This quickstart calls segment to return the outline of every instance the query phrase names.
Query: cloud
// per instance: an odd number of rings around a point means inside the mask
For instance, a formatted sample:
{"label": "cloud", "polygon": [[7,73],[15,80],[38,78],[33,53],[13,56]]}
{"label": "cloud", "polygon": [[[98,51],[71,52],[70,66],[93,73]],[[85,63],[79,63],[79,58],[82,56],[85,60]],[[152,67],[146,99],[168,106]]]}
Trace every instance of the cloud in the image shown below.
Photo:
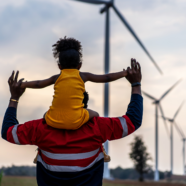
{"label": "cloud", "polygon": [[12,54],[19,53],[29,53],[34,54],[34,52],[37,54],[42,53],[43,55],[42,49],[44,50],[42,46],[45,45],[51,46],[50,40],[46,39],[47,36],[50,35],[50,38],[54,39],[54,35],[52,32],[52,27],[58,23],[60,18],[61,18],[63,24],[63,17],[65,17],[67,11],[64,7],[60,6],[55,6],[57,5],[47,2],[27,1],[20,6],[16,7],[10,5],[6,6],[0,14],[0,22],[1,26],[0,35],[0,47],[6,50],[6,46],[10,48],[9,54],[14,55]]}

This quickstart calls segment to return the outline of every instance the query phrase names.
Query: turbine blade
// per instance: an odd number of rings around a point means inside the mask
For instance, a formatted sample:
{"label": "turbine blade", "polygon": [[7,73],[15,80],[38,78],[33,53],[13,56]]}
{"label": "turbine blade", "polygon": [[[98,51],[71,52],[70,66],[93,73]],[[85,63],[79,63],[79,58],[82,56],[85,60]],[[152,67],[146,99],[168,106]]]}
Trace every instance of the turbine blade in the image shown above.
{"label": "turbine blade", "polygon": [[156,102],[156,99],[143,91],[142,92],[142,93],[151,99],[155,100]]}
{"label": "turbine blade", "polygon": [[179,112],[184,103],[184,100],[176,112],[173,118],[173,121],[175,119]]}
{"label": "turbine blade", "polygon": [[181,81],[181,79],[179,80],[169,89],[163,94],[159,100],[159,101],[163,99],[176,85]]}
{"label": "turbine blade", "polygon": [[147,55],[153,63],[157,69],[161,74],[163,74],[161,70],[155,61],[145,47],[136,34],[132,28],[123,16],[118,10],[113,3],[112,6],[114,10],[118,16],[127,28],[129,31],[131,33],[138,43],[142,48]]}
{"label": "turbine blade", "polygon": [[174,123],[173,123],[176,128],[176,129],[178,132],[182,137],[183,138],[185,138],[185,136],[183,132],[178,126],[174,120]]}
{"label": "turbine blade", "polygon": [[185,138],[185,135],[182,129],[176,124],[179,128],[182,134],[182,137]]}
{"label": "turbine blade", "polygon": [[108,1],[100,0],[75,0],[73,1],[85,2],[83,3],[97,4],[108,4],[109,2]]}
{"label": "turbine blade", "polygon": [[160,103],[159,104],[160,112],[161,112],[163,120],[164,120],[164,124],[168,135],[169,138],[170,136],[170,135],[166,121],[166,119],[164,115],[163,110]]}

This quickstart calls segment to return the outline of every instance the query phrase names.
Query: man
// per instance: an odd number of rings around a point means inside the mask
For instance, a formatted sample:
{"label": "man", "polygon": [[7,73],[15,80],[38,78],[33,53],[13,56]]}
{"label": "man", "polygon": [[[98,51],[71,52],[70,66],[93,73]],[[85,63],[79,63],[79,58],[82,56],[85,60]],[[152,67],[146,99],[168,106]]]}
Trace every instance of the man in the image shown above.
{"label": "man", "polygon": [[23,124],[19,124],[16,116],[18,101],[22,94],[24,93],[25,89],[21,88],[22,79],[17,82],[19,72],[17,72],[14,79],[14,71],[8,81],[11,95],[10,102],[4,117],[2,128],[2,137],[9,142],[16,144],[23,145],[29,144],[38,146],[39,150],[39,154],[37,160],[37,182],[39,186],[58,186],[62,185],[73,186],[81,186],[83,185],[98,186],[102,185],[104,158],[101,146],[107,140],[113,140],[122,138],[132,133],[141,126],[143,109],[143,99],[141,95],[141,69],[139,64],[135,59],[131,59],[131,68],[127,68],[128,74],[126,78],[132,84],[132,91],[131,100],[128,107],[126,115],[121,117],[113,118],[96,117],[89,121],[77,130],[61,130],[50,127],[45,123],[43,118],[36,120],[27,122]]}

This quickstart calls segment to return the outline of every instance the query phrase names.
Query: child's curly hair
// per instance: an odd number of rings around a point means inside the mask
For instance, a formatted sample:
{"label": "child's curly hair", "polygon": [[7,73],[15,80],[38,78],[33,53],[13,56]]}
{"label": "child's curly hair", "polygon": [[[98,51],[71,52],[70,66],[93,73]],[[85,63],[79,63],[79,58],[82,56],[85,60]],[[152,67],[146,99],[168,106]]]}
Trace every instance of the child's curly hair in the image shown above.
{"label": "child's curly hair", "polygon": [[81,43],[77,40],[73,38],[67,38],[65,35],[64,39],[60,38],[52,47],[53,47],[53,51],[54,59],[55,57],[58,61],[58,64],[60,64],[62,68],[66,69],[71,68],[77,68],[80,63],[82,63],[82,47]]}

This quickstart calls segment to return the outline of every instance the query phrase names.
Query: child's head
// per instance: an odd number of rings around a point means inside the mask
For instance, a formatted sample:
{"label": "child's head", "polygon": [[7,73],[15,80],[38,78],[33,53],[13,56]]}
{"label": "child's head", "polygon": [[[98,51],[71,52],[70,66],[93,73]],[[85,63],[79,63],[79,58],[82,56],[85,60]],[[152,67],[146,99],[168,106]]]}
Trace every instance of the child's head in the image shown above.
{"label": "child's head", "polygon": [[81,67],[82,61],[82,48],[81,43],[77,40],[73,38],[66,38],[66,35],[63,40],[61,37],[53,46],[53,53],[54,57],[58,60],[58,64],[60,69],[78,69]]}

